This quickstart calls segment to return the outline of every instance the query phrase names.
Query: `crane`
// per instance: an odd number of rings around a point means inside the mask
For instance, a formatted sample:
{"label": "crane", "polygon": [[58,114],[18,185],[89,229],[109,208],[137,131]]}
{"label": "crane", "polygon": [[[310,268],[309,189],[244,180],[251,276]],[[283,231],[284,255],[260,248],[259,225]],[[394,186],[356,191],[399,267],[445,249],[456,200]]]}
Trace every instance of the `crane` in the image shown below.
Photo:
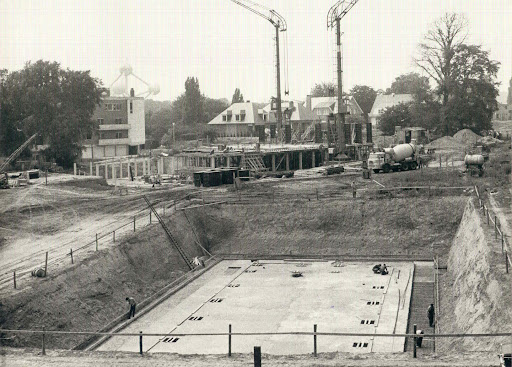
{"label": "crane", "polygon": [[338,137],[337,142],[338,146],[337,147],[338,151],[342,151],[345,147],[345,138],[344,134],[346,109],[343,103],[342,84],[343,67],[342,64],[341,37],[340,21],[359,0],[338,0],[329,10],[327,16],[327,30],[335,28],[336,36],[337,58],[337,76],[338,92],[337,96],[338,108],[336,122],[336,129]]}
{"label": "crane", "polygon": [[[281,104],[281,95],[280,72],[280,61],[279,38],[279,32],[286,32],[287,28],[287,24],[284,18],[274,10],[268,8],[264,6],[255,3],[249,0],[230,0],[237,4],[270,22],[275,27],[276,37],[276,77],[277,81],[276,85],[277,91],[276,101],[277,115],[277,127],[278,137],[281,129],[283,118]],[[287,68],[285,68],[285,78],[287,81]],[[288,54],[286,49],[287,45],[285,42],[285,56]],[[289,93],[286,89],[285,94]]]}
{"label": "crane", "polygon": [[[8,187],[8,183],[7,174],[5,171],[11,162],[16,159],[29,144],[36,138],[38,134],[36,133],[35,133],[19,147],[1,164],[0,165],[0,188],[6,188]],[[3,173],[4,177],[1,177]]]}

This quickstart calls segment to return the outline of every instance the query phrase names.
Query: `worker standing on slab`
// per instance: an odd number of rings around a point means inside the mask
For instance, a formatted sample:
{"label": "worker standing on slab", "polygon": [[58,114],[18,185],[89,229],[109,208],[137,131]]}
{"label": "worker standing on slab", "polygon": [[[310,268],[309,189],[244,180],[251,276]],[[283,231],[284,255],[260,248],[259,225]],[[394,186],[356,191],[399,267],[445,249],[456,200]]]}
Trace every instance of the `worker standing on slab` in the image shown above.
{"label": "worker standing on slab", "polygon": [[356,198],[356,185],[355,181],[352,181],[351,188],[352,186],[353,198]]}
{"label": "worker standing on slab", "polygon": [[136,303],[134,299],[135,298],[130,297],[126,297],[126,301],[129,303],[130,307],[128,318],[129,319],[135,316]]}
{"label": "worker standing on slab", "polygon": [[435,318],[435,312],[434,305],[431,303],[429,307],[428,306],[427,314],[429,321],[429,326],[432,327],[434,326]]}
{"label": "worker standing on slab", "polygon": [[419,335],[416,338],[416,343],[417,347],[421,348],[423,339],[423,337],[422,335],[424,334],[423,330],[417,330],[416,335]]}

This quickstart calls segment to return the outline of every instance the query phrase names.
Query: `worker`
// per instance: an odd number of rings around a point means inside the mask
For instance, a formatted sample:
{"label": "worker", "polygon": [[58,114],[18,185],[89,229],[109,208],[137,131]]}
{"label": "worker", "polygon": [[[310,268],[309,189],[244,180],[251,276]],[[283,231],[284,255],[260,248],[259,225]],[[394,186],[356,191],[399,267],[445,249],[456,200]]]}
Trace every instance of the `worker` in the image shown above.
{"label": "worker", "polygon": [[129,312],[128,319],[135,316],[136,303],[134,299],[135,298],[130,297],[126,297],[126,300],[129,304],[130,308]]}
{"label": "worker", "polygon": [[372,271],[376,274],[380,274],[381,272],[382,265],[380,264],[375,265],[372,269]]}
{"label": "worker", "polygon": [[387,268],[386,264],[383,264],[382,268],[381,269],[381,275],[387,275],[389,273]]}
{"label": "worker", "polygon": [[435,316],[435,309],[433,304],[431,303],[427,310],[427,314],[429,322],[429,326],[432,327],[434,326]]}
{"label": "worker", "polygon": [[416,337],[416,343],[417,347],[421,348],[422,344],[423,337],[422,335],[424,334],[423,330],[417,330],[416,334],[420,336]]}
{"label": "worker", "polygon": [[196,257],[193,259],[193,263],[196,267],[200,267],[204,268],[205,266],[204,260],[198,257]]}
{"label": "worker", "polygon": [[355,181],[352,181],[351,188],[352,186],[353,198],[356,198],[356,185]]}

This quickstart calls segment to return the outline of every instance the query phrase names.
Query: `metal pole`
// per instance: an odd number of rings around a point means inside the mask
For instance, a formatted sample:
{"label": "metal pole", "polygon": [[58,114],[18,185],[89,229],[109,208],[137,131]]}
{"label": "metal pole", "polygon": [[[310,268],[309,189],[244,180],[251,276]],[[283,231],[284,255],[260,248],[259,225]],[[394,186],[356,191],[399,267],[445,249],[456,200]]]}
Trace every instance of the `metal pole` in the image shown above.
{"label": "metal pole", "polygon": [[45,263],[45,273],[44,275],[46,278],[47,274],[48,258],[48,251],[46,252]]}
{"label": "metal pole", "polygon": [[113,241],[115,244],[115,229],[113,232]]}
{"label": "metal pole", "polygon": [[415,323],[413,326],[413,331],[415,336],[413,338],[413,358],[417,358],[417,352],[416,348],[417,344],[416,340],[417,326]]}
{"label": "metal pole", "polygon": [[345,126],[345,116],[343,112],[343,98],[342,77],[343,73],[342,66],[341,41],[341,33],[340,22],[341,18],[337,16],[336,21],[336,33],[337,55],[337,74],[338,92],[337,97],[338,103],[337,120],[336,124],[337,128],[337,136],[338,134],[337,145],[338,151],[341,152],[345,147],[344,124]]}
{"label": "metal pole", "polygon": [[42,342],[42,355],[46,355],[45,344],[45,327],[43,327]]}
{"label": "metal pole", "polygon": [[487,209],[487,224],[489,227],[490,223],[490,218],[489,209]]}
{"label": "metal pole", "polygon": [[47,185],[47,181],[48,171],[47,169],[45,172],[45,185]]}
{"label": "metal pole", "polygon": [[17,288],[16,281],[16,271],[14,271],[13,274],[14,288],[15,289]]}
{"label": "metal pole", "polygon": [[229,324],[229,328],[228,345],[228,357],[231,357],[232,353],[232,334],[231,336],[232,330],[232,326],[233,325]]}
{"label": "metal pole", "polygon": [[98,235],[96,232],[96,242],[95,240],[96,244],[96,251],[98,251]]}
{"label": "metal pole", "polygon": [[317,324],[314,324],[314,356],[317,357],[317,334],[316,336],[317,328]]}
{"label": "metal pole", "polygon": [[144,332],[140,331],[139,340],[139,351],[140,355],[143,355],[143,333]]}
{"label": "metal pole", "polygon": [[282,125],[282,120],[281,97],[280,74],[280,63],[279,40],[279,23],[275,25],[276,37],[276,75],[277,97],[276,95],[277,109],[277,139],[279,139],[281,129]]}
{"label": "metal pole", "polygon": [[70,251],[71,261],[72,265],[74,262],[73,255],[73,251],[71,247]]}
{"label": "metal pole", "polygon": [[497,239],[497,217],[496,214],[494,219],[495,219],[494,223],[495,221],[495,239]]}
{"label": "metal pole", "polygon": [[505,253],[505,258],[506,272],[508,275],[509,271],[508,255],[507,251],[506,250]]}
{"label": "metal pole", "polygon": [[133,230],[135,233],[136,227],[136,220],[134,215],[133,224]]}
{"label": "metal pole", "polygon": [[501,233],[501,238],[502,252],[503,254],[504,248],[504,239],[503,230]]}
{"label": "metal pole", "polygon": [[261,347],[259,346],[254,346],[254,367],[261,367]]}

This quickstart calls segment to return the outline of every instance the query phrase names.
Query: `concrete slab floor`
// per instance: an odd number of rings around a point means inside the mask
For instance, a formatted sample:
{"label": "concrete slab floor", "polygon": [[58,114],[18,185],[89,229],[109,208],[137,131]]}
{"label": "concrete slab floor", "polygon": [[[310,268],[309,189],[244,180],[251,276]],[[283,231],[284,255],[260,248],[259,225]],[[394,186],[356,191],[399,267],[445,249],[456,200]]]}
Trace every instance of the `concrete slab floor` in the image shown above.
{"label": "concrete slab floor", "polygon": [[[225,260],[169,298],[150,312],[128,326],[123,332],[166,333],[209,333],[228,332],[228,325],[232,324],[232,332],[262,332],[313,331],[313,325],[318,324],[317,332],[406,333],[410,294],[414,263],[387,263],[390,273],[385,276],[372,273],[373,263],[342,262],[340,267],[332,261],[260,261],[256,264],[246,260]],[[144,351],[152,353],[211,354],[225,354],[228,350],[228,336],[186,336],[182,337],[143,337]],[[261,346],[263,351],[270,354],[307,354],[313,352],[313,336],[275,335],[271,336],[232,336],[232,353],[251,353],[255,345]],[[318,336],[318,352],[403,352],[404,338]],[[139,351],[139,337],[114,337],[99,347],[100,351]],[[302,277],[291,277],[294,271],[302,272]]]}

